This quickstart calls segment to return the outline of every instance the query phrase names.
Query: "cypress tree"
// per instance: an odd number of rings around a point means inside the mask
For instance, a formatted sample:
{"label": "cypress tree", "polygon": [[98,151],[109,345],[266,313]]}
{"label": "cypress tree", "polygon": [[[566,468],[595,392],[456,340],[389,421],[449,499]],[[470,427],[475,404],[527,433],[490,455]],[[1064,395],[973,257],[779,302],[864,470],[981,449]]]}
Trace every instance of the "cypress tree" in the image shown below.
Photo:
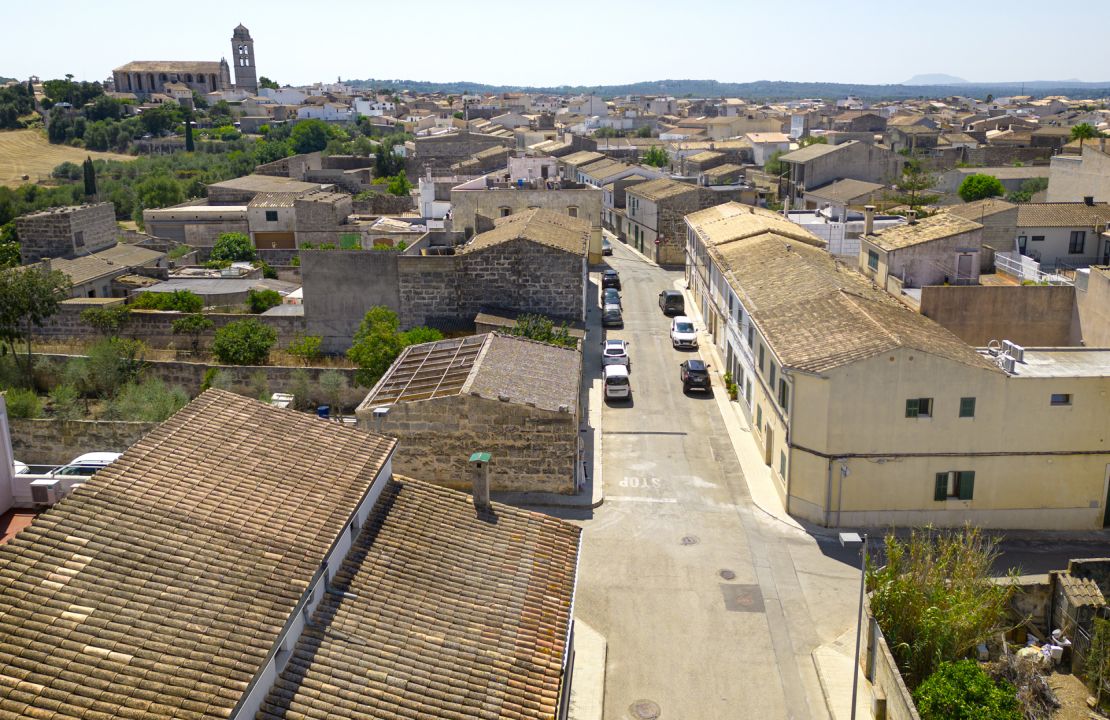
{"label": "cypress tree", "polygon": [[95,169],[90,155],[86,159],[83,164],[84,188],[84,192],[87,197],[91,197],[97,194]]}
{"label": "cypress tree", "polygon": [[30,98],[34,101],[35,95],[32,81],[29,79],[27,82],[27,91]]}
{"label": "cypress tree", "polygon": [[189,152],[193,152],[195,148],[194,143],[192,127],[193,122],[191,116],[186,118],[185,123],[185,149]]}

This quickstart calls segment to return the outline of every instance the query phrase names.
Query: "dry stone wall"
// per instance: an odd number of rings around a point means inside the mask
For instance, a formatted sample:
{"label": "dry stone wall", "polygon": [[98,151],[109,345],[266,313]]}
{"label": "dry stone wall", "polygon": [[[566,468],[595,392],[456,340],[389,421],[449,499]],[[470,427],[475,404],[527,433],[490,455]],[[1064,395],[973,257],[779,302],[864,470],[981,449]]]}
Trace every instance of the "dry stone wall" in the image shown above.
{"label": "dry stone wall", "polygon": [[123,452],[153,429],[159,423],[112,421],[64,421],[48,419],[9,419],[14,458],[31,465],[55,465],[67,463],[79,455],[89,452]]}

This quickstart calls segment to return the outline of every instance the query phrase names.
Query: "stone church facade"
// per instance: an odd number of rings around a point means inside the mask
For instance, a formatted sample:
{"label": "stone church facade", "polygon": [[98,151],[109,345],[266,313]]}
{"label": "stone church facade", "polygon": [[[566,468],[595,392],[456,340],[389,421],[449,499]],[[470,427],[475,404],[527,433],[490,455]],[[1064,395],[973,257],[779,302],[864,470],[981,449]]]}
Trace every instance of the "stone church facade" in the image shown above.
{"label": "stone church facade", "polygon": [[140,97],[148,97],[152,94],[166,92],[166,86],[172,83],[181,84],[203,95],[211,92],[238,89],[254,94],[258,92],[257,70],[255,66],[254,45],[248,29],[241,24],[235,28],[231,39],[235,81],[232,82],[231,68],[225,58],[218,61],[134,61],[117,68],[112,72],[115,92],[132,93]]}

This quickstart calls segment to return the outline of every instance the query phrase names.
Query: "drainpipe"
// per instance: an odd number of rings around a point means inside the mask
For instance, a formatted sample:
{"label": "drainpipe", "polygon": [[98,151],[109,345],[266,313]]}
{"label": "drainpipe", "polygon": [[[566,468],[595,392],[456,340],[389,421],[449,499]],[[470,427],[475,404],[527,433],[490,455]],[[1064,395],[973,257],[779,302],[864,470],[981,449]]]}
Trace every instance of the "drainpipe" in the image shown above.
{"label": "drainpipe", "polygon": [[827,477],[826,488],[825,509],[824,513],[825,517],[824,527],[831,527],[831,492],[833,468],[833,459],[830,457],[827,461]]}

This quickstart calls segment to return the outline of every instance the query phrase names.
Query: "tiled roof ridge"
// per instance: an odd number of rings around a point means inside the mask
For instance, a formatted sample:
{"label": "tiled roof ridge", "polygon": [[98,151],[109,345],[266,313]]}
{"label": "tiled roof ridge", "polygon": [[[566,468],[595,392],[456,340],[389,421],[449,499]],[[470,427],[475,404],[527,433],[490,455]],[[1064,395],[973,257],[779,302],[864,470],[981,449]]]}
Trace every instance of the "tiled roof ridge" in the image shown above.
{"label": "tiled roof ridge", "polygon": [[[459,395],[466,395],[470,394],[473,384],[480,370],[481,363],[487,354],[492,343],[492,338],[496,333],[491,332],[484,334],[486,335],[478,354],[474,359],[466,378],[459,390]],[[464,340],[460,339],[460,345]]]}
{"label": "tiled roof ridge", "polygon": [[868,300],[866,298],[845,288],[840,288],[838,292],[844,296],[849,304],[861,315],[874,325],[879,331],[897,345],[901,346],[905,343],[902,338],[893,332],[882,323],[877,320],[862,304]]}

